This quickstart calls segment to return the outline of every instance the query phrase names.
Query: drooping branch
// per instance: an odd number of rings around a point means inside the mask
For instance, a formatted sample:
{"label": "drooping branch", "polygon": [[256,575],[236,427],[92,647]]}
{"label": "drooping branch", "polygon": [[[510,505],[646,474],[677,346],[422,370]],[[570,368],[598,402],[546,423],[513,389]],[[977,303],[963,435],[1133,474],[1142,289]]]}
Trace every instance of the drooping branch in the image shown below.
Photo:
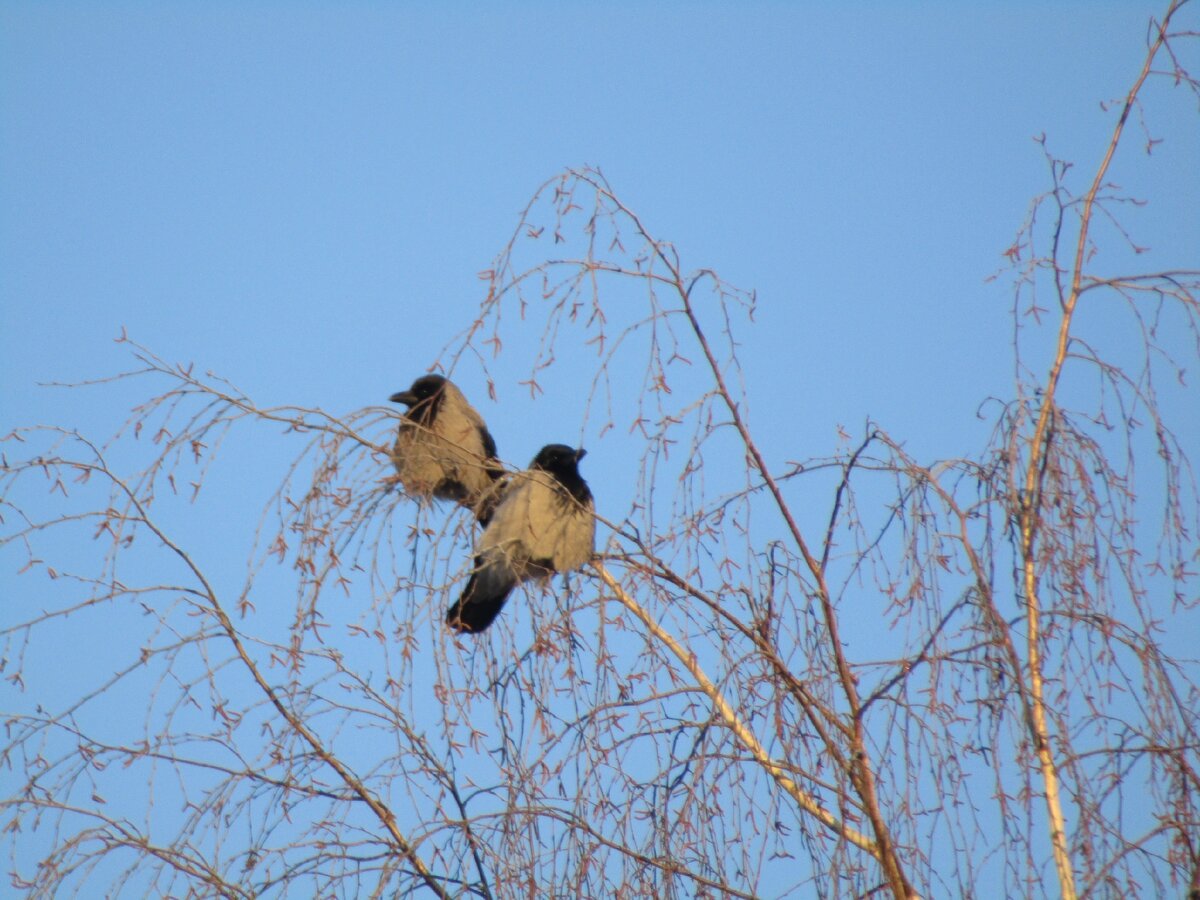
{"label": "drooping branch", "polygon": [[[1027,659],[1030,702],[1029,730],[1041,770],[1050,835],[1061,895],[1068,900],[1077,896],[1055,754],[1046,712],[1043,661],[1042,604],[1040,593],[1037,544],[1043,512],[1042,490],[1054,433],[1052,427],[1057,408],[1056,393],[1068,355],[1077,304],[1085,284],[1085,269],[1091,237],[1090,227],[1098,195],[1105,182],[1128,119],[1166,37],[1172,17],[1181,4],[1178,0],[1172,0],[1144,59],[1141,70],[1127,94],[1102,159],[1083,199],[1068,292],[1062,304],[1056,348],[1042,391],[1040,406],[1029,444],[1019,518],[1024,595],[1027,620]],[[1057,240],[1054,253],[1057,258]]]}

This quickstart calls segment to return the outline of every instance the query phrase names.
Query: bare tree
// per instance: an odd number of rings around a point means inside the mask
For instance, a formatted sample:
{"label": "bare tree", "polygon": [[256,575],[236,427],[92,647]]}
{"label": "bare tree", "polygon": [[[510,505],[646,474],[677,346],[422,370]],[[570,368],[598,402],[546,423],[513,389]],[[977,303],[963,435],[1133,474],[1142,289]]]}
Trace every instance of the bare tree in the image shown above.
{"label": "bare tree", "polygon": [[[629,473],[599,504],[607,542],[591,569],[527,591],[483,640],[448,634],[441,614],[470,571],[471,515],[404,498],[388,462],[395,412],[371,407],[338,417],[311,408],[262,406],[219,377],[169,363],[129,341],[136,368],[114,379],[150,397],[102,444],[70,429],[32,426],[7,435],[2,470],[3,561],[23,570],[26,591],[8,611],[2,669],[13,691],[1,758],[10,788],[2,810],[13,885],[33,896],[115,893],[181,896],[389,896],[426,890],[438,896],[1161,896],[1200,892],[1200,666],[1194,652],[1199,495],[1172,417],[1196,408],[1182,375],[1200,353],[1200,271],[1114,272],[1107,260],[1121,260],[1120,196],[1110,172],[1144,92],[1156,84],[1200,97],[1176,50],[1197,35],[1178,24],[1178,1],[1149,32],[1148,50],[1089,183],[1078,191],[1068,165],[1046,153],[1051,180],[1012,246],[1014,396],[983,403],[993,436],[975,457],[920,463],[880,423],[809,460],[758,440],[737,350],[757,300],[708,269],[689,270],[593,170],[568,170],[538,188],[490,272],[478,317],[440,355],[447,373],[520,360],[535,395],[567,356],[593,359],[584,427]],[[222,470],[239,440],[266,466],[292,459],[265,506],[243,578],[207,567],[195,545],[198,517],[220,524]],[[88,651],[95,680],[63,686],[52,678],[60,658]],[[1123,316],[1123,340],[1114,344],[1088,320],[1096,308]],[[99,618],[121,641],[96,646]]]}

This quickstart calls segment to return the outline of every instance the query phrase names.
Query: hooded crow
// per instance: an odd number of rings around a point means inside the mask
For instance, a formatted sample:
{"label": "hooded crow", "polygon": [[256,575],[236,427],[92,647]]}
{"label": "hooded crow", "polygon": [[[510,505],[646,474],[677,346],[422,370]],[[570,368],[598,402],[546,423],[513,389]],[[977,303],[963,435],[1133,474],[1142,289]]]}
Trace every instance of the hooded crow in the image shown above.
{"label": "hooded crow", "polygon": [[481,503],[495,480],[504,473],[496,457],[496,445],[482,418],[453,383],[439,375],[426,375],[416,379],[408,390],[393,394],[389,400],[409,407],[402,419],[392,453],[392,459],[401,481],[408,492],[420,497],[453,500],[474,512],[485,525],[495,501]]}
{"label": "hooded crow", "polygon": [[513,475],[476,547],[475,568],[461,597],[447,612],[447,625],[455,631],[477,633],[486,629],[496,618],[514,587],[522,581],[577,569],[593,556],[595,527],[593,496],[576,466],[586,453],[561,444],[543,446],[526,471]]}

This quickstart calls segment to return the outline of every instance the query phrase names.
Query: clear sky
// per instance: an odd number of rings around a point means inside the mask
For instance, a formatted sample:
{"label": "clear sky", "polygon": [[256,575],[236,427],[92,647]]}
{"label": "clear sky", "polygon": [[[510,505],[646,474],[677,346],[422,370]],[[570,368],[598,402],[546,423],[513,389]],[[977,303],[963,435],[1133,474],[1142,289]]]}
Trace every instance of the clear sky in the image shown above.
{"label": "clear sky", "polygon": [[[996,274],[1034,196],[1049,185],[1038,134],[1056,156],[1072,161],[1080,193],[1098,162],[1114,120],[1101,104],[1122,97],[1141,64],[1148,21],[1165,3],[1117,2],[561,4],[5,3],[0,9],[0,432],[36,421],[75,426],[104,438],[125,420],[134,397],[120,390],[65,391],[35,385],[107,376],[130,366],[127,350],[112,341],[122,330],[166,359],[217,371],[262,403],[317,406],[335,414],[378,403],[419,375],[474,315],[485,287],[476,274],[493,263],[535,187],[567,166],[596,165],[657,236],[675,243],[687,268],[709,267],[758,296],[757,326],[742,333],[752,418],[771,461],[831,454],[841,425],[857,433],[871,416],[927,461],[977,451],[988,433],[974,413],[986,396],[1012,395],[1011,281]],[[1164,140],[1147,160],[1136,137],[1123,149],[1114,178],[1153,205],[1127,211],[1144,268],[1196,267],[1200,243],[1200,128],[1158,93],[1145,110],[1151,135]],[[622,464],[584,424],[568,383],[533,408],[518,385],[527,365],[496,363],[498,403],[487,402],[474,372],[465,379],[510,463],[523,465],[545,440],[582,441],[591,451],[584,470],[595,488]],[[271,486],[252,481],[279,460],[246,467],[243,509],[221,510],[222,519],[256,523]],[[509,425],[536,410],[558,430],[546,435]],[[194,536],[201,554],[224,559],[223,532]],[[0,595],[14,597],[20,582],[0,571]],[[247,547],[233,540],[231,560],[244,567]]]}
{"label": "clear sky", "polygon": [[[384,399],[470,318],[483,290],[475,274],[490,265],[535,186],[565,166],[596,165],[660,237],[674,242],[690,266],[709,266],[762,298],[749,376],[763,417],[786,416],[808,446],[872,415],[934,455],[964,451],[962,427],[982,397],[1010,386],[1009,347],[995,336],[1008,325],[1009,285],[988,282],[1047,173],[1033,136],[1045,132],[1052,152],[1090,172],[1112,122],[1099,103],[1122,95],[1139,62],[1148,18],[1162,4],[1093,3],[641,5],[467,4],[450,11],[420,4],[6,4],[0,14],[0,287],[6,420],[76,420],[76,399],[32,388],[34,382],[100,376],[123,364],[110,340],[122,328],[167,358],[213,368],[264,401],[309,403],[336,411]],[[1121,174],[1176,184],[1156,204],[1141,242],[1167,254],[1200,245],[1196,128],[1151,118],[1162,144],[1152,165]],[[927,400],[936,393],[939,415],[931,422]]]}

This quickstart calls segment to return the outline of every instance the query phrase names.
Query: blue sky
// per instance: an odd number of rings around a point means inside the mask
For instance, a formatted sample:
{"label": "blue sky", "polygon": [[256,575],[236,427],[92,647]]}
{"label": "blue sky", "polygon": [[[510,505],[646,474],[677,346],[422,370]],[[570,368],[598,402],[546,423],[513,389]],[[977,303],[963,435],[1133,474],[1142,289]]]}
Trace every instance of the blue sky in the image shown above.
{"label": "blue sky", "polygon": [[[7,3],[0,11],[0,432],[37,421],[76,426],[100,438],[112,433],[142,394],[126,385],[69,392],[36,384],[99,378],[130,367],[127,350],[112,341],[122,330],[163,357],[223,374],[263,404],[315,405],[335,414],[378,403],[422,373],[473,316],[486,288],[476,274],[492,265],[534,189],[567,166],[595,165],[659,238],[674,242],[688,268],[709,267],[759,297],[755,327],[742,333],[752,419],[773,462],[834,453],[840,425],[857,434],[870,416],[926,461],[976,451],[988,435],[975,410],[986,397],[1012,395],[1011,281],[996,275],[1033,196],[1049,185],[1038,137],[1076,166],[1074,188],[1084,190],[1114,122],[1101,103],[1121,97],[1141,65],[1147,22],[1163,3],[874,3],[848,4],[457,4],[170,4]],[[1146,122],[1161,144],[1146,158],[1136,137],[1122,148],[1113,178],[1152,205],[1126,211],[1146,268],[1195,267],[1200,238],[1200,128],[1162,86],[1147,98]],[[528,369],[514,353],[495,362],[498,402],[484,400],[477,370],[459,379],[491,423],[505,461],[522,466],[546,440],[582,441],[592,451],[584,465],[604,511],[626,509],[601,486],[623,484],[622,459],[609,455],[577,402],[589,369],[569,367],[535,405],[518,384]],[[230,526],[192,536],[201,556],[245,567],[246,545],[281,459],[249,456],[222,477],[245,504],[196,514]],[[3,596],[20,593],[10,567],[0,574]]]}
{"label": "blue sky", "polygon": [[[383,399],[469,318],[482,290],[476,274],[493,260],[533,187],[565,166],[599,165],[625,200],[693,266],[710,266],[763,299],[751,378],[766,415],[787,382],[803,384],[806,430],[820,441],[837,421],[855,426],[869,414],[913,436],[937,428],[928,451],[938,453],[981,397],[1009,385],[1008,347],[990,338],[1007,325],[1008,285],[987,283],[1046,175],[1033,135],[1046,132],[1052,151],[1084,168],[1094,163],[1111,121],[1098,102],[1119,96],[1136,68],[1149,10],[1123,4],[926,5],[698,7],[466,6],[451,14],[415,5],[284,6],[7,5],[0,39],[3,361],[7,413],[16,421],[43,418],[71,399],[32,390],[32,382],[103,375],[122,361],[108,340],[122,328],[166,357],[212,367],[256,395],[341,409]],[[1195,128],[1152,120],[1168,139],[1148,177],[1196,187]],[[1199,228],[1188,189],[1155,196],[1154,221],[1177,223],[1168,235],[1141,235],[1152,246],[1196,247]],[[923,416],[930,392],[939,393],[945,428]],[[866,353],[889,373],[856,363]]]}

